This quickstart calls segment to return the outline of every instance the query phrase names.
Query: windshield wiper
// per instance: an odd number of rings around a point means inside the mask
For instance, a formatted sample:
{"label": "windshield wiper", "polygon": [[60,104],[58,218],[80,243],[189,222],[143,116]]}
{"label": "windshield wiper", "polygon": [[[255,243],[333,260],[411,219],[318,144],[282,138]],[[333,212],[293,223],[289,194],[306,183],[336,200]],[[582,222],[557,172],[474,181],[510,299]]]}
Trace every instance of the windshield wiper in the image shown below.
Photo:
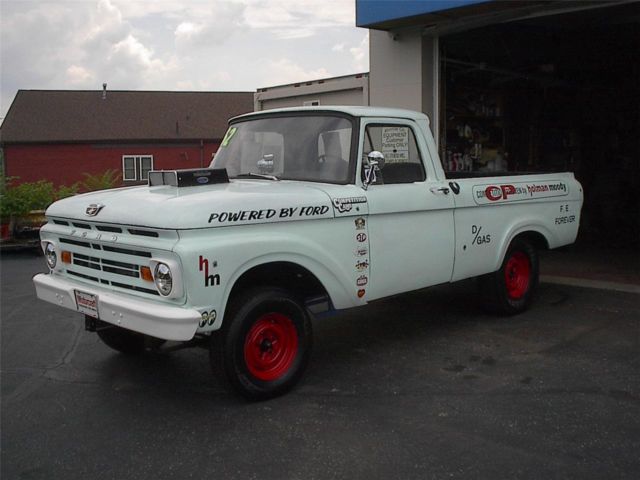
{"label": "windshield wiper", "polygon": [[256,173],[252,172],[247,172],[249,173],[244,173],[236,175],[234,178],[252,178],[250,177],[258,178],[262,178],[271,180],[275,181],[279,181],[280,180],[277,176],[265,174]]}

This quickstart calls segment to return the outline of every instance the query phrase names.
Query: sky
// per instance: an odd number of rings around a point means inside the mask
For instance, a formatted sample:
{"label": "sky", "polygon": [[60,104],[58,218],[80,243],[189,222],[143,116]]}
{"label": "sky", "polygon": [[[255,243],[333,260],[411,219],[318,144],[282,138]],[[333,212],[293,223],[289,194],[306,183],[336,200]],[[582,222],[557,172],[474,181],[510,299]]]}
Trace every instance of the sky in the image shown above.
{"label": "sky", "polygon": [[254,91],[258,88],[321,78],[368,71],[368,30],[355,27],[355,0],[60,0],[56,1],[0,0],[0,117],[4,117],[18,89],[61,89],[100,90],[106,81],[110,90]]}

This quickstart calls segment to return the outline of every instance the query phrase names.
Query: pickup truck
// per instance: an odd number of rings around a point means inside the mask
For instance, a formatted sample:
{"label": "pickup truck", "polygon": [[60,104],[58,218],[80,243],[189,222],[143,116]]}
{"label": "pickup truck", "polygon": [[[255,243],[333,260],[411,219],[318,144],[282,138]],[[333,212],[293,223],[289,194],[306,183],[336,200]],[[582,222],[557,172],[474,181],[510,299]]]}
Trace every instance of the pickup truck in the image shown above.
{"label": "pickup truck", "polygon": [[380,298],[477,276],[481,301],[495,313],[513,315],[529,308],[540,276],[537,250],[568,245],[576,240],[583,197],[582,187],[572,173],[498,174],[457,173],[449,179],[443,170],[425,114],[406,110],[366,107],[303,107],[251,113],[233,118],[209,169],[150,172],[148,185],[93,192],[57,201],[46,210],[47,223],[41,230],[41,242],[49,272],[33,277],[38,298],[85,315],[85,328],[96,332],[107,346],[127,354],[139,353],[169,341],[208,347],[212,365],[235,390],[249,399],[264,399],[285,393],[299,381],[307,365],[312,342],[311,318],[330,312],[361,306]]}

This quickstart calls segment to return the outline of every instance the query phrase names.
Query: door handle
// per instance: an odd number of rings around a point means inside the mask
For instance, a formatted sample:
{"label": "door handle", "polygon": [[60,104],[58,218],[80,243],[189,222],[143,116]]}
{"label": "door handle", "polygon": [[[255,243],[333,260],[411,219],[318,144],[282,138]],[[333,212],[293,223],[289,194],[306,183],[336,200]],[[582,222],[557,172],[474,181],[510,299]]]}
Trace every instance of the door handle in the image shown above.
{"label": "door handle", "polygon": [[436,194],[442,194],[446,195],[449,194],[450,189],[447,187],[431,187],[430,189],[431,193]]}

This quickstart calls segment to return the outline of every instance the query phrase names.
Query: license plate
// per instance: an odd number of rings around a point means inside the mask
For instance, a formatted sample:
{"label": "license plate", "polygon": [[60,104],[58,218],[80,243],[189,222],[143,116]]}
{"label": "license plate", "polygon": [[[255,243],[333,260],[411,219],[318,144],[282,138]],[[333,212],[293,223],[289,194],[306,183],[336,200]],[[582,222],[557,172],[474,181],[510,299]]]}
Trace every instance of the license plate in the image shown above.
{"label": "license plate", "polygon": [[93,317],[99,318],[98,309],[98,297],[97,295],[75,290],[75,295],[76,303],[78,311]]}

